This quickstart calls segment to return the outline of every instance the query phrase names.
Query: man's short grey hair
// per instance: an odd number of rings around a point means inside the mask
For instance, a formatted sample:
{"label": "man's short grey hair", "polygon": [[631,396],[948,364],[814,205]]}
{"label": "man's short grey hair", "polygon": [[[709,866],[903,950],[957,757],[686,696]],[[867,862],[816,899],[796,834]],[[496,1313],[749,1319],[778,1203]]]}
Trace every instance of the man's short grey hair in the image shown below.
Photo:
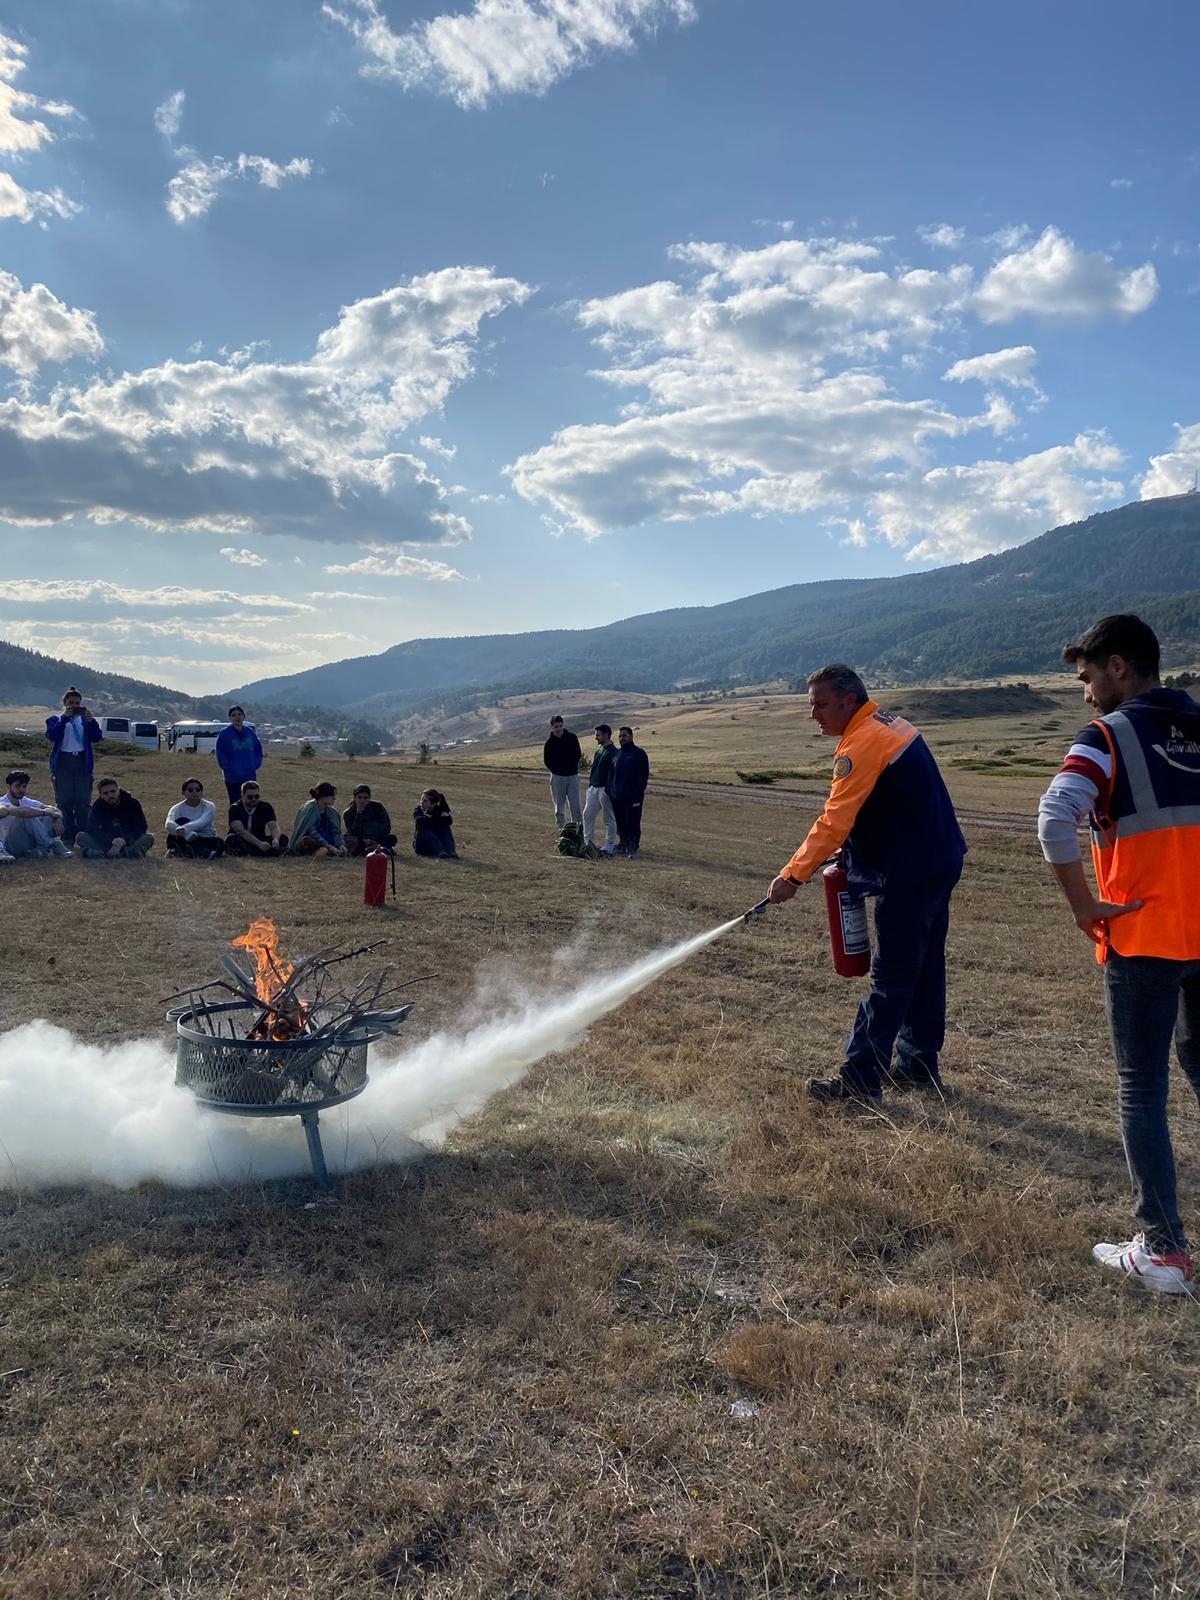
{"label": "man's short grey hair", "polygon": [[857,705],[861,706],[867,702],[869,695],[860,676],[848,665],[840,663],[824,665],[809,675],[807,679],[807,686],[810,690],[819,684],[828,684],[837,695],[854,695]]}

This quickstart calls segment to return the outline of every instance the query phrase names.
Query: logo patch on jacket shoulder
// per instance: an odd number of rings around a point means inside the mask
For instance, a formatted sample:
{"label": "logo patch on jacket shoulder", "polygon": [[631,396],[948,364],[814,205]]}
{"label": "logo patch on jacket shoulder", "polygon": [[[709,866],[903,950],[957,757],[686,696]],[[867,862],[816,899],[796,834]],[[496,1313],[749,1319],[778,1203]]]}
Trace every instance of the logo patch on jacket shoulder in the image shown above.
{"label": "logo patch on jacket shoulder", "polygon": [[852,769],[852,759],[847,755],[842,755],[836,758],[833,767],[833,779],[844,779],[849,775]]}

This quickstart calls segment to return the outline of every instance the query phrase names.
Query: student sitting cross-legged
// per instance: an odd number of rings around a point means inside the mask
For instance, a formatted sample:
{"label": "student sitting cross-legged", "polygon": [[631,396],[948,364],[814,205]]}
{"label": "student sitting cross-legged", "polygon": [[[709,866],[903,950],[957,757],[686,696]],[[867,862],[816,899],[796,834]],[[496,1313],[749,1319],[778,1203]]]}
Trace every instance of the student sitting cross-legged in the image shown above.
{"label": "student sitting cross-legged", "polygon": [[444,795],[434,789],[428,789],[421,796],[418,806],[413,810],[414,830],[413,848],[416,854],[444,859],[459,859],[452,830],[452,816]]}
{"label": "student sitting cross-legged", "polygon": [[392,832],[389,813],[382,803],[372,799],[370,786],[361,783],[353,790],[353,803],[342,814],[345,841],[350,855],[364,854],[374,847],[393,849],[397,842],[396,835]]}
{"label": "student sitting cross-legged", "polygon": [[84,859],[142,859],[154,843],[154,837],[148,831],[146,818],[141,804],[125,790],[121,789],[115,779],[106,777],[100,780],[97,787],[97,798],[90,807],[86,828],[77,834],[76,842]]}
{"label": "student sitting cross-legged", "polygon": [[278,858],[288,844],[288,835],[281,833],[274,808],[262,798],[259,783],[255,780],[247,780],[241,784],[240,800],[229,809],[229,832],[224,841],[226,853],[253,857],[268,856]]}
{"label": "student sitting cross-legged", "polygon": [[15,769],[6,775],[4,792],[0,794],[0,865],[22,856],[46,857],[50,855],[68,857],[72,852],[63,841],[63,814],[58,808],[30,798],[27,793],[29,773]]}
{"label": "student sitting cross-legged", "polygon": [[336,787],[328,782],[322,782],[310,790],[311,799],[302,806],[296,816],[287,853],[291,855],[301,854],[319,857],[344,857],[348,854],[342,828],[341,818],[334,803],[337,794]]}
{"label": "student sitting cross-legged", "polygon": [[223,840],[216,835],[214,803],[203,798],[203,784],[199,779],[189,778],[182,785],[183,799],[171,808],[166,820],[167,854],[208,860],[223,854]]}

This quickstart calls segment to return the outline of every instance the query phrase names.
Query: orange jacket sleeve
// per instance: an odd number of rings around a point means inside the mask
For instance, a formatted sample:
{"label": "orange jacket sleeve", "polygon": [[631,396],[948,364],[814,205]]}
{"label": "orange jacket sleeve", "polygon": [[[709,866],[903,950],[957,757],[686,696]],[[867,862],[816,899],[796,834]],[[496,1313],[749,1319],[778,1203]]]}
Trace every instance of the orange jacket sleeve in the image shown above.
{"label": "orange jacket sleeve", "polygon": [[806,883],[826,859],[844,843],[852,828],[859,811],[895,752],[895,748],[878,739],[856,740],[852,738],[840,750],[835,762],[830,794],[820,816],[813,824],[804,842],[781,871],[781,876],[795,883]]}

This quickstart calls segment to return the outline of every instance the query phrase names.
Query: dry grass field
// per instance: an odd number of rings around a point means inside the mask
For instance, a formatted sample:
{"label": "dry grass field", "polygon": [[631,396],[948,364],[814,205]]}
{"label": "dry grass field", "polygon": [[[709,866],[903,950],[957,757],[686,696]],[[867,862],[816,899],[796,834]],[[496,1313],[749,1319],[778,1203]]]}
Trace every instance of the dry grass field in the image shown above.
{"label": "dry grass field", "polygon": [[[1127,1196],[1096,971],[1058,902],[1029,834],[976,826],[952,925],[948,1103],[893,1096],[883,1117],[844,1121],[805,1102],[804,1076],[835,1067],[859,988],[833,976],[815,890],[701,952],[497,1098],[418,1167],[371,1170],[338,1182],[337,1204],[305,1210],[309,1185],[0,1192],[0,1594],[5,1600],[560,1597],[834,1597],[953,1600],[1200,1595],[1199,1322],[1194,1304],[1142,1299],[1098,1277],[1088,1247],[1126,1228]],[[400,966],[439,977],[418,991],[412,1038],[455,1022],[488,978],[494,989],[553,994],[751,905],[808,825],[812,806],[770,790],[650,793],[640,863],[557,859],[547,794],[529,778],[476,764],[419,769],[381,760],[333,767],[340,786],[366,776],[401,820],[429,777],[449,792],[464,862],[400,861],[396,908],[364,909],[360,867],[339,863],[24,863],[4,870],[4,1026],[48,1015],[92,1039],[169,1038],[160,1001],[257,915],[274,916],[290,949],[383,935]],[[823,752],[793,717],[772,742],[805,752],[776,761],[735,705],[736,748],[706,727],[702,751],[659,721],[650,759],[682,777],[745,764],[816,767]],[[1055,730],[990,721],[934,740],[1003,763],[998,747],[1053,759],[1080,714],[1065,701]],[[159,820],[179,790],[181,758],[130,754],[102,758]],[[1035,770],[975,771],[948,765],[964,805],[1024,808],[1041,785]],[[1187,1214],[1200,1204],[1197,1108],[1176,1096],[1174,1121]],[[263,770],[265,791],[283,813],[322,772],[288,758]]]}

